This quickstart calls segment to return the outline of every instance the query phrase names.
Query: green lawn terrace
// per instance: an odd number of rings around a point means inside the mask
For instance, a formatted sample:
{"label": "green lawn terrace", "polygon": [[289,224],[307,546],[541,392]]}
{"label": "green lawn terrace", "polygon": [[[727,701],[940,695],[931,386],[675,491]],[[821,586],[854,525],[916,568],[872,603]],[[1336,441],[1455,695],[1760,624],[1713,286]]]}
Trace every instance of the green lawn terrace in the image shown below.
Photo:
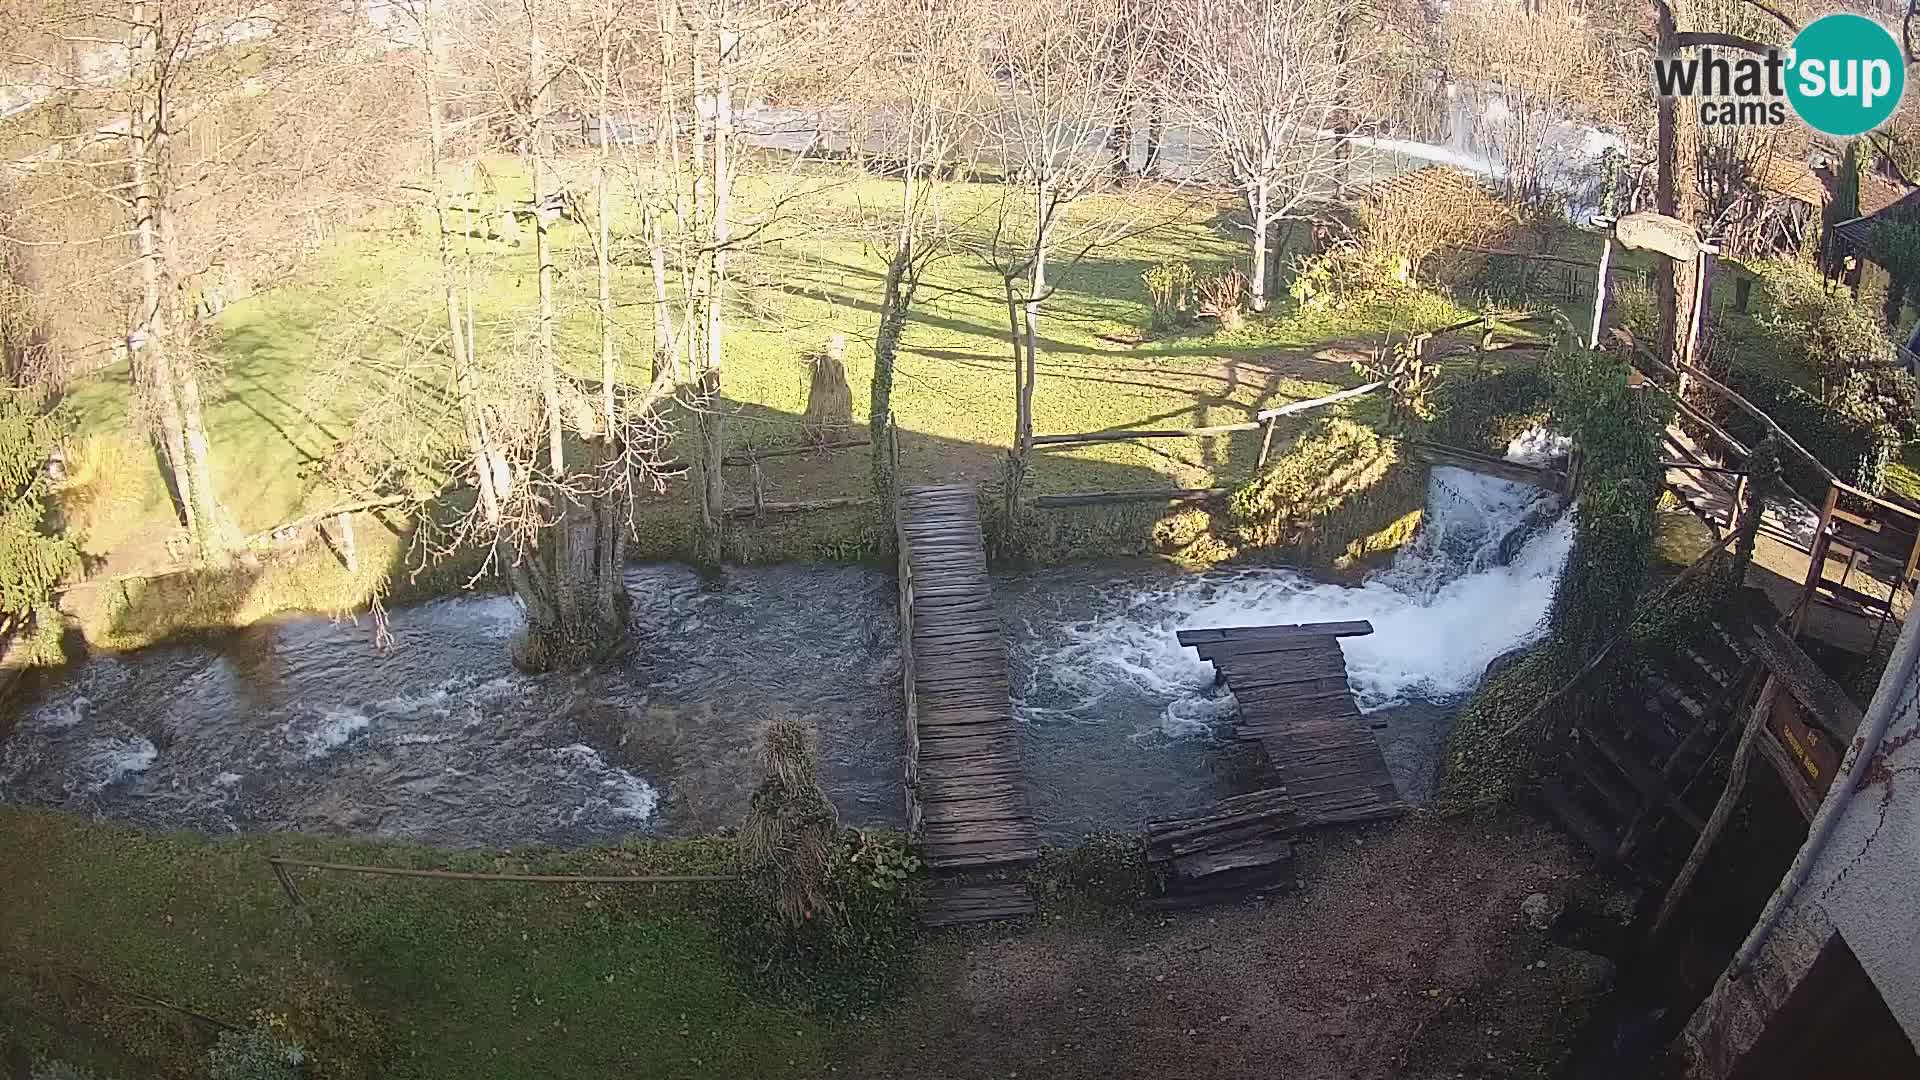
{"label": "green lawn terrace", "polygon": [[[1206,325],[1151,333],[1141,272],[1164,258],[1190,259],[1202,273],[1244,262],[1245,240],[1215,201],[1170,187],[1083,200],[1070,211],[1067,231],[1081,238],[1055,253],[1035,399],[1037,434],[1246,422],[1262,409],[1355,385],[1353,350],[1461,318],[1457,305],[1415,290],[1361,310],[1297,310],[1284,299],[1230,331]],[[210,328],[209,426],[223,500],[246,534],[368,496],[338,481],[333,459],[370,408],[404,401],[415,416],[448,412],[437,240],[425,216],[390,211],[339,237],[283,284],[225,308]],[[736,259],[723,379],[729,453],[796,445],[808,387],[803,357],[844,334],[857,424],[864,417],[888,226],[897,212],[899,185],[880,179],[813,170],[743,184],[743,232],[770,221]],[[905,481],[997,478],[1013,435],[1013,385],[1002,282],[983,257],[1004,190],[995,185],[951,184],[941,189],[947,246],[922,287],[901,351],[894,401]],[[172,511],[157,468],[131,425],[129,371],[124,362],[77,384],[69,398],[98,469],[71,515],[97,573],[128,574],[167,563]],[[1044,450],[1031,475],[1035,493],[1095,488],[1211,487],[1248,478],[1258,455],[1258,432],[1219,438],[1106,443]],[[509,362],[531,337],[536,276],[531,244],[469,236],[456,239],[460,289],[476,310],[474,333],[481,362]],[[652,283],[634,206],[622,203],[616,211],[614,292],[627,382],[645,383],[652,341]],[[563,362],[583,375],[599,361],[590,235],[579,224],[557,225],[557,333]],[[863,451],[785,458],[764,467],[770,501],[864,493]],[[781,523],[740,526],[732,558],[811,557],[861,544],[858,525],[814,527],[804,542]],[[674,484],[643,516],[636,558],[678,555],[691,511],[684,484]],[[520,178],[497,166],[499,197],[515,199]],[[395,442],[414,436],[388,427],[372,434]]]}

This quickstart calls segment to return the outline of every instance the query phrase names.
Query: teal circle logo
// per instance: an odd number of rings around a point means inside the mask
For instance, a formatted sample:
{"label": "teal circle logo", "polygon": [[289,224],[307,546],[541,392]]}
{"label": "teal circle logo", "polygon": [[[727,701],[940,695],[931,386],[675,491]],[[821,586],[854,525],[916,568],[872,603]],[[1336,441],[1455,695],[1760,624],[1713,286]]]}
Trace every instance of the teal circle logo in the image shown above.
{"label": "teal circle logo", "polygon": [[1904,91],[1905,65],[1900,45],[1885,27],[1873,20],[1855,14],[1829,14],[1810,23],[1796,35],[1788,61],[1787,96],[1798,115],[1811,127],[1828,135],[1848,137],[1864,134],[1882,124],[1894,113]]}

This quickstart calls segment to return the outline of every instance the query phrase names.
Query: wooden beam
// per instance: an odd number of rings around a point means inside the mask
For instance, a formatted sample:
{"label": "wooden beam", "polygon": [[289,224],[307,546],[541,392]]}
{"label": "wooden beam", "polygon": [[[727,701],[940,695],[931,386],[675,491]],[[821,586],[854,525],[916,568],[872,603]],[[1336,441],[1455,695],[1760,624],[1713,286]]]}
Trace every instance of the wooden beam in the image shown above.
{"label": "wooden beam", "polygon": [[1680,903],[1689,891],[1696,876],[1729,820],[1741,797],[1758,739],[1762,738],[1775,696],[1781,687],[1779,681],[1769,675],[1744,727],[1730,767],[1728,780],[1713,810],[1681,869],[1668,889],[1648,936],[1649,951],[1660,941]]}
{"label": "wooden beam", "polygon": [[1277,418],[1294,415],[1368,394],[1384,385],[1380,380],[1321,397],[1293,402],[1286,405],[1261,411],[1251,421],[1191,428],[1163,429],[1125,429],[1069,434],[1035,436],[1029,441],[1033,446],[1049,445],[1053,446],[1148,439],[1189,438],[1255,430]]}
{"label": "wooden beam", "polygon": [[1862,720],[1862,714],[1851,698],[1790,639],[1774,625],[1762,622],[1755,625],[1754,652],[1764,662],[1771,673],[1813,717],[1818,724],[1843,747],[1851,742]]}
{"label": "wooden beam", "polygon": [[725,512],[725,517],[737,519],[750,519],[763,514],[788,514],[814,512],[853,507],[865,507],[877,505],[879,500],[872,496],[845,496],[802,501],[782,502],[767,502],[757,505],[750,503],[729,507]]}
{"label": "wooden beam", "polygon": [[1406,442],[1424,459],[1433,464],[1452,465],[1514,481],[1532,484],[1558,491],[1563,489],[1567,474],[1561,470],[1529,465],[1489,455],[1409,438]]}
{"label": "wooden beam", "polygon": [[1613,247],[1613,239],[1610,234],[1603,239],[1603,248],[1597,272],[1597,279],[1589,345],[1589,350],[1597,349],[1607,297],[1607,279]]}
{"label": "wooden beam", "polygon": [[1297,638],[1363,636],[1373,633],[1372,623],[1365,619],[1327,622],[1240,627],[1197,628],[1176,630],[1176,639],[1183,647],[1242,639],[1264,641]]}
{"label": "wooden beam", "polygon": [[1055,508],[1088,505],[1098,505],[1134,502],[1156,502],[1177,503],[1212,500],[1226,497],[1230,492],[1229,488],[1210,488],[1080,492],[1034,496],[1026,501],[1028,506],[1036,508]]}

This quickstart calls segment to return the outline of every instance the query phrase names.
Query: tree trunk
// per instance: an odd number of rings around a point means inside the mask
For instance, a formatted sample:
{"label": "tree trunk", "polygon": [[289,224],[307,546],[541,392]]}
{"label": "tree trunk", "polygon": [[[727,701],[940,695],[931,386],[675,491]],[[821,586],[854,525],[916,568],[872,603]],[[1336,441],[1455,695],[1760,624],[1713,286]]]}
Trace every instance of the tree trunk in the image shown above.
{"label": "tree trunk", "polygon": [[473,339],[471,319],[463,319],[447,206],[442,180],[444,137],[444,114],[437,87],[438,59],[431,22],[425,27],[427,63],[422,75],[423,99],[428,114],[430,189],[437,233],[443,299],[455,385],[472,472],[483,518],[490,529],[500,528],[510,479],[502,475],[506,458],[493,449],[487,435],[473,368]]}
{"label": "tree trunk", "polygon": [[[546,111],[550,99],[543,41],[537,23],[530,34],[530,81],[533,85],[530,148],[537,270],[537,372],[545,412],[548,462],[554,484],[566,480],[564,425],[554,353],[553,327],[554,317],[553,289],[555,272],[547,206],[551,191],[546,159],[547,149]],[[529,17],[537,17],[537,9],[530,4]]]}
{"label": "tree trunk", "polygon": [[[625,521],[612,499],[582,496],[562,489],[557,496],[559,519],[540,527],[507,563],[508,579],[525,607],[527,626],[513,644],[514,663],[526,670],[541,671],[580,667],[603,657],[623,640],[630,603],[624,584]],[[595,471],[610,464],[606,440],[587,440],[585,469]]]}
{"label": "tree trunk", "polygon": [[[655,119],[655,176],[672,176],[677,168],[677,152],[675,136],[675,61],[678,30],[678,8],[674,0],[660,0],[658,7],[661,72],[660,96]],[[654,290],[654,353],[652,376],[656,381],[665,373],[677,367],[676,330],[674,326],[667,274],[666,237],[658,212],[650,201],[643,210],[649,247],[649,258]],[[684,229],[687,225],[687,209],[680,185],[674,184],[673,194],[678,226]]]}
{"label": "tree trunk", "polygon": [[[583,402],[572,418],[585,447],[578,472],[570,472],[565,441],[566,421],[554,349],[554,267],[549,206],[553,196],[547,164],[550,91],[543,38],[537,21],[530,29],[531,133],[530,147],[538,273],[538,378],[546,419],[549,512],[558,515],[517,530],[518,548],[508,565],[508,578],[525,606],[528,627],[514,645],[515,662],[531,671],[580,666],[602,656],[624,636],[627,603],[619,554],[624,552],[624,520],[604,478],[617,469],[618,450],[614,390],[614,349],[611,296],[610,239],[606,185],[607,132],[602,108],[601,162],[596,174],[599,216],[597,246],[602,347],[602,402],[599,411]],[[538,20],[538,7],[529,4],[529,19]]]}
{"label": "tree trunk", "polygon": [[891,397],[898,348],[910,306],[914,285],[912,274],[916,182],[910,160],[903,181],[903,203],[894,253],[885,272],[882,301],[874,347],[874,367],[870,384],[869,430],[870,446],[870,482],[874,494],[890,507],[894,481],[891,454],[885,434],[891,413]]}
{"label": "tree trunk", "polygon": [[141,81],[134,94],[130,128],[131,179],[134,199],[136,251],[141,269],[144,342],[130,351],[137,381],[145,387],[182,523],[202,548],[218,552],[231,540],[212,484],[210,455],[197,382],[188,354],[177,348],[186,338],[174,309],[165,201],[167,196],[161,186],[170,120],[160,46],[162,13],[144,0],[134,0],[129,9],[136,76]]}
{"label": "tree trunk", "polygon": [[1336,64],[1336,78],[1333,127],[1338,141],[1335,146],[1334,193],[1336,200],[1345,197],[1348,187],[1351,169],[1353,122],[1349,106],[1350,95],[1349,64],[1353,14],[1352,8],[1344,5],[1336,20],[1335,60]]}
{"label": "tree trunk", "polygon": [[1151,176],[1157,172],[1162,148],[1166,103],[1166,95],[1163,87],[1156,87],[1149,100],[1142,175]]}
{"label": "tree trunk", "polygon": [[[1700,200],[1695,178],[1698,141],[1697,115],[1670,96],[1657,97],[1656,128],[1656,205],[1659,212],[1693,225],[1697,221]],[[1659,307],[1660,355],[1669,363],[1680,363],[1682,342],[1696,285],[1693,262],[1661,258],[1655,273],[1656,296]],[[1658,57],[1672,56],[1678,51],[1677,36],[1680,22],[1686,17],[1685,0],[1652,0],[1653,33]],[[1687,379],[1682,371],[1681,388],[1684,393]]]}
{"label": "tree trunk", "polygon": [[1266,182],[1260,182],[1255,185],[1249,203],[1253,224],[1253,239],[1249,288],[1250,303],[1257,313],[1267,310],[1266,285],[1270,224],[1268,220],[1269,192]]}
{"label": "tree trunk", "polygon": [[1015,331],[1024,338],[1022,364],[1023,368],[1017,412],[1016,447],[1019,458],[1025,462],[1031,451],[1033,432],[1033,403],[1037,373],[1038,324],[1043,301],[1047,288],[1049,234],[1046,206],[1048,195],[1045,183],[1036,186],[1036,201],[1039,208],[1038,225],[1029,275],[1028,294],[1022,306],[1020,326]]}
{"label": "tree trunk", "polygon": [[712,160],[709,270],[704,298],[705,348],[701,364],[700,392],[704,406],[698,413],[702,532],[700,557],[710,565],[720,562],[726,508],[723,461],[725,455],[724,406],[721,396],[725,330],[724,304],[730,240],[732,102],[734,50],[739,34],[723,25],[715,33],[714,104]]}
{"label": "tree trunk", "polygon": [[595,182],[597,235],[596,249],[599,324],[601,343],[602,437],[612,442],[618,429],[615,404],[617,349],[612,290],[611,211],[609,165],[610,156],[608,87],[611,76],[611,37],[613,30],[613,14],[610,2],[604,11],[601,38],[600,98],[600,124]]}

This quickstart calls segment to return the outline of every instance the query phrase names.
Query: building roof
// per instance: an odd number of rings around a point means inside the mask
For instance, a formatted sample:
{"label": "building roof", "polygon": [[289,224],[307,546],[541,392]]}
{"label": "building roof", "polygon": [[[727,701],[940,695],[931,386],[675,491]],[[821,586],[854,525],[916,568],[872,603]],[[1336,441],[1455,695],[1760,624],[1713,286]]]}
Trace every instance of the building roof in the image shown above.
{"label": "building roof", "polygon": [[[1912,189],[1890,201],[1881,204],[1877,210],[1835,225],[1833,231],[1837,242],[1845,245],[1851,250],[1864,256],[1869,249],[1872,233],[1881,223],[1895,218],[1920,214],[1920,189]],[[1863,175],[1862,194],[1863,210],[1866,203],[1866,186]]]}
{"label": "building roof", "polygon": [[1829,196],[1827,184],[1806,161],[1778,155],[1769,155],[1755,170],[1755,182],[1763,191],[1795,200],[1816,208],[1824,206]]}
{"label": "building roof", "polygon": [[1911,195],[1915,189],[1876,170],[1863,169],[1860,176],[1859,201],[1862,216],[1871,216],[1889,208]]}

